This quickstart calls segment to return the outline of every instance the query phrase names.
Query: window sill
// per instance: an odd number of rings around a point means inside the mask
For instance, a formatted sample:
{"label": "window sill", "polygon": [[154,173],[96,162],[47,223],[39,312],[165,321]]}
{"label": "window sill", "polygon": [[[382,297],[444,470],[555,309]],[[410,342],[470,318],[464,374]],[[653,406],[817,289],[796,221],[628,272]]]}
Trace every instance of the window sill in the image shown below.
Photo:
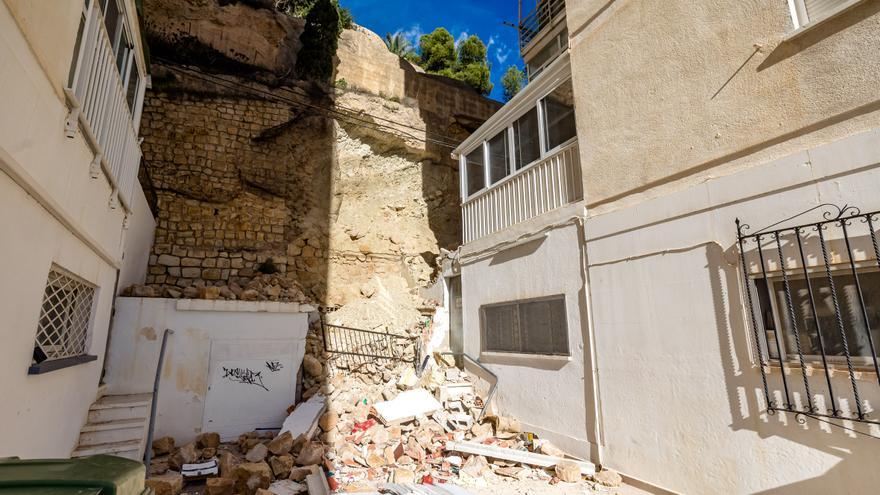
{"label": "window sill", "polygon": [[864,2],[866,0],[850,0],[837,8],[837,9],[823,17],[811,21],[785,36],[782,41],[784,43],[795,39],[834,18],[840,15],[854,7]]}
{"label": "window sill", "polygon": [[518,353],[496,352],[487,351],[480,353],[480,360],[507,359],[505,360],[539,361],[570,362],[573,358],[569,355],[554,355],[538,354]]}
{"label": "window sill", "polygon": [[[872,366],[853,365],[854,377],[857,380],[876,380],[876,373]],[[807,362],[806,367],[808,377],[824,377],[825,369],[820,362],[812,363]],[[839,376],[848,378],[849,374],[845,364],[839,365],[831,364],[828,368],[829,373],[832,378]],[[766,374],[779,373],[781,368],[779,362],[765,364],[764,369]],[[785,362],[785,368],[789,375],[793,372],[800,373],[801,367],[798,362]]]}
{"label": "window sill", "polygon": [[44,374],[50,372],[98,360],[96,355],[81,355],[66,358],[51,360],[46,360],[41,363],[31,365],[28,370],[28,375],[35,375]]}

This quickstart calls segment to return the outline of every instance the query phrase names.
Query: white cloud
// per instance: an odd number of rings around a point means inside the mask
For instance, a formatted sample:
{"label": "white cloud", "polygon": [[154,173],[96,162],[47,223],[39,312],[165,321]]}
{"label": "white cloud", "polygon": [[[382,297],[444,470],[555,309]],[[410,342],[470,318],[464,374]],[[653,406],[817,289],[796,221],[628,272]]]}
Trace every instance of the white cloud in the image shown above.
{"label": "white cloud", "polygon": [[421,36],[425,34],[421,28],[420,24],[413,24],[409,29],[403,30],[399,29],[398,31],[394,33],[395,35],[399,34],[409,41],[413,47],[418,47]]}
{"label": "white cloud", "polygon": [[466,31],[462,31],[458,37],[455,41],[455,44],[456,48],[471,35]]}
{"label": "white cloud", "polygon": [[[505,43],[501,42],[498,48],[495,49],[495,57],[500,66],[501,65],[504,64],[511,55],[512,51]],[[492,41],[491,37],[489,41]]]}
{"label": "white cloud", "polygon": [[496,37],[493,35],[492,37],[491,35],[486,46],[488,51],[496,42]]}

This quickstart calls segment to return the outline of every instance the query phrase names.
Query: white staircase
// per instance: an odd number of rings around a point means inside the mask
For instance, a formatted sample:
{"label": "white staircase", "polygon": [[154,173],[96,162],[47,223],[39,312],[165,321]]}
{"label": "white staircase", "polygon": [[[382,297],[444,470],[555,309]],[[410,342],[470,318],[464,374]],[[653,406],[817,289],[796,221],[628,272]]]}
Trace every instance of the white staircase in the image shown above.
{"label": "white staircase", "polygon": [[78,444],[70,457],[82,457],[100,454],[108,454],[138,460],[142,459],[144,451],[150,412],[151,394],[136,394],[132,395],[107,395],[99,398],[90,408],[86,425],[82,429]]}

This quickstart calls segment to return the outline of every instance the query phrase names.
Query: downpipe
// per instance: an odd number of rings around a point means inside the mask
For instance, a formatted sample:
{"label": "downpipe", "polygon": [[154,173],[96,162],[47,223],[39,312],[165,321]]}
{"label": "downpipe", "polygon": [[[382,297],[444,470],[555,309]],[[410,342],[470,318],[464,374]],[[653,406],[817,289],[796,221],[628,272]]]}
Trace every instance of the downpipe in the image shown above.
{"label": "downpipe", "polygon": [[167,344],[168,337],[175,332],[170,329],[165,329],[163,335],[155,376],[152,394],[151,406],[149,423],[144,456],[144,463],[149,473],[152,456],[152,446],[154,431],[157,408],[157,397]]}

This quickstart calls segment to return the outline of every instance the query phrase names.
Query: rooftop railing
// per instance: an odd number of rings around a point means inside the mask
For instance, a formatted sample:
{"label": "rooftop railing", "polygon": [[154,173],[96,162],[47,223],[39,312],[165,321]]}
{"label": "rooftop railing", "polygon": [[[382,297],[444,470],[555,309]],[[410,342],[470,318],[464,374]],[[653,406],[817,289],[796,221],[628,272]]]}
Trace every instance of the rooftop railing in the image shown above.
{"label": "rooftop railing", "polygon": [[553,25],[554,21],[565,14],[565,0],[539,0],[535,9],[520,19],[519,30],[520,52],[524,51],[531,41],[537,37],[543,29],[547,28]]}

